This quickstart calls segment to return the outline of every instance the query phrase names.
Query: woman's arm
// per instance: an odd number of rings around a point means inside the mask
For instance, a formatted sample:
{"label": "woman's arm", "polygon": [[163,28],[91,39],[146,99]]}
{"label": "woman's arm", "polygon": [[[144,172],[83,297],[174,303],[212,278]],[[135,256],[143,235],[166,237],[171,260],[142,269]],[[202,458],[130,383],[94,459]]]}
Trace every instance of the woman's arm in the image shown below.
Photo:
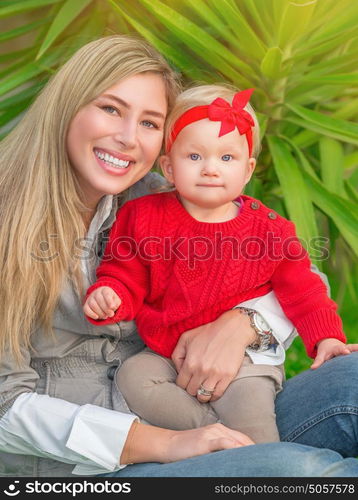
{"label": "woman's arm", "polygon": [[60,399],[28,392],[20,395],[11,407],[0,420],[0,450],[8,453],[35,456],[49,458],[74,465],[73,474],[98,474],[116,470],[120,468],[118,460],[123,448],[129,429],[137,416],[118,412],[89,404],[81,406]]}
{"label": "woman's arm", "polygon": [[6,453],[26,455],[49,458],[77,466],[74,470],[74,474],[96,474],[115,470],[119,467],[118,458],[121,453],[130,427],[136,416],[118,412],[89,404],[81,406],[58,398],[36,393],[39,376],[30,364],[31,358],[28,349],[22,348],[23,361],[20,367],[8,350],[0,361],[0,450]]}
{"label": "woman's arm", "polygon": [[232,430],[220,424],[216,424],[188,431],[174,431],[138,423],[136,416],[113,411],[91,405],[78,406],[62,400],[32,393],[25,393],[18,397],[13,406],[0,421],[0,450],[13,453],[49,458],[76,465],[72,473],[83,475],[92,475],[118,470],[127,464],[145,462],[156,462],[167,463],[214,451],[254,444],[250,438],[240,432]]}

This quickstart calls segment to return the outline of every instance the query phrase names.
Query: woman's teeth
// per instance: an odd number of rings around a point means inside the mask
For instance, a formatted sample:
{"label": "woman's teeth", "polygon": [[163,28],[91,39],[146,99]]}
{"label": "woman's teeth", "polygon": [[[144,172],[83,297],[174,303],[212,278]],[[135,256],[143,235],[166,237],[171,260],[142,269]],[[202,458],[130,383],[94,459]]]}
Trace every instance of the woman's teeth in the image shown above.
{"label": "woman's teeth", "polygon": [[121,160],[112,156],[107,153],[102,153],[98,151],[95,151],[95,155],[99,158],[104,161],[111,166],[112,166],[116,168],[127,168],[130,162]]}

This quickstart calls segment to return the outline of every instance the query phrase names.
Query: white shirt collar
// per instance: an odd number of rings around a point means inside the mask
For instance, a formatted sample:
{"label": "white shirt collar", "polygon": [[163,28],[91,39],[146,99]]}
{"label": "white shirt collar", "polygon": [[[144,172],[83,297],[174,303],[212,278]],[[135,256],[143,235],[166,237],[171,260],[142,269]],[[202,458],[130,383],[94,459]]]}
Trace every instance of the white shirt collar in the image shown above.
{"label": "white shirt collar", "polygon": [[105,195],[100,201],[98,205],[97,210],[92,220],[87,234],[87,238],[94,240],[103,224],[110,214],[113,206],[113,195]]}

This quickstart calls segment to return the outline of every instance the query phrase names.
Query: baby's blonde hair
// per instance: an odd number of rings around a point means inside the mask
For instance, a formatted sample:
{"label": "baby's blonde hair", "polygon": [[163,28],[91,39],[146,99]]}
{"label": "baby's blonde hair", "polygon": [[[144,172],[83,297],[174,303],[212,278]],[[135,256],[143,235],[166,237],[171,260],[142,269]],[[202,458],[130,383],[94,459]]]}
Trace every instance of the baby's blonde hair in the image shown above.
{"label": "baby's blonde hair", "polygon": [[[221,98],[226,100],[231,104],[236,93],[240,91],[240,90],[228,84],[213,84],[209,85],[198,85],[192,86],[183,91],[177,98],[173,108],[167,118],[165,130],[165,148],[167,147],[172,131],[174,125],[180,116],[188,110],[196,106],[209,105],[217,98]],[[255,124],[252,131],[253,133],[253,144],[252,157],[257,158],[261,149],[259,124],[254,110],[251,104],[249,102],[244,109],[249,112],[253,119]]]}

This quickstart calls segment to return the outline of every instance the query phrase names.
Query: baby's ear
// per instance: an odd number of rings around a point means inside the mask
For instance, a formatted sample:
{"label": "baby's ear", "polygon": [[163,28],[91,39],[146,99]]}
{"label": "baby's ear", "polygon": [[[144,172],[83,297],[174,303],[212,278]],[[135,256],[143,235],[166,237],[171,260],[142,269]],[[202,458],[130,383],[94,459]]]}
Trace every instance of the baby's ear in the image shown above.
{"label": "baby's ear", "polygon": [[169,155],[161,155],[158,161],[164,176],[170,183],[174,182],[172,173],[172,169],[170,157]]}
{"label": "baby's ear", "polygon": [[250,157],[248,161],[248,166],[246,179],[245,184],[247,184],[250,180],[256,166],[256,160],[254,157]]}

